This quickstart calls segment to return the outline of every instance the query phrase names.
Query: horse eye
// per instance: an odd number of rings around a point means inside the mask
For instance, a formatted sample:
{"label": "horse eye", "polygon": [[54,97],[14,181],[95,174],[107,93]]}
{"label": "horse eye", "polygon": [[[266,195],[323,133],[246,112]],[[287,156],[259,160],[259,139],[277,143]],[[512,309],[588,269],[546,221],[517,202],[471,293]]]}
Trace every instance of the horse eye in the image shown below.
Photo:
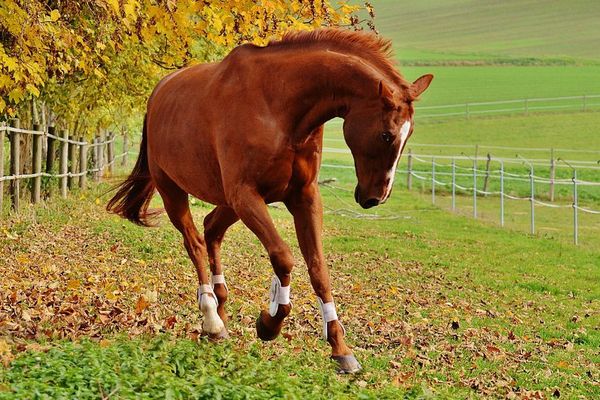
{"label": "horse eye", "polygon": [[387,131],[382,133],[382,138],[385,143],[391,143],[393,140],[393,135],[391,132]]}

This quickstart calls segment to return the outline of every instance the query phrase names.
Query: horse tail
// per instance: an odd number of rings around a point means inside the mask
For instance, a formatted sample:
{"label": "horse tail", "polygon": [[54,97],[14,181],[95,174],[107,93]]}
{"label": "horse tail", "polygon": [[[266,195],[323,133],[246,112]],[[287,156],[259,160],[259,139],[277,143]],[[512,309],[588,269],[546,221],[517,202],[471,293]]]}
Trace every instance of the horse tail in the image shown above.
{"label": "horse tail", "polygon": [[127,179],[113,189],[118,189],[116,194],[111,198],[106,207],[107,211],[114,213],[136,224],[143,226],[152,226],[149,220],[159,212],[157,211],[148,210],[149,205],[156,188],[149,171],[147,151],[147,116],[145,116],[143,125],[142,138],[138,158],[134,167]]}

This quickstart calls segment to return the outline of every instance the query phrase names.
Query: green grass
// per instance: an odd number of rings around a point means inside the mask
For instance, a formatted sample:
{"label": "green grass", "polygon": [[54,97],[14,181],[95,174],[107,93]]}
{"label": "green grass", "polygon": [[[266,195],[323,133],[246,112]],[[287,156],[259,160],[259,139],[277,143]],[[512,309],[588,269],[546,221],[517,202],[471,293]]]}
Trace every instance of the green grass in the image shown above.
{"label": "green grass", "polygon": [[[403,66],[400,60],[400,70],[407,79],[412,80],[426,73],[433,73],[435,77],[430,87],[423,95],[417,106],[428,106],[517,99],[574,96],[600,94],[600,82],[597,78],[600,74],[600,66],[531,66],[527,67],[519,66],[421,66],[417,67]],[[595,103],[600,102],[595,98]]]}
{"label": "green grass", "polygon": [[597,22],[600,11],[598,2],[591,0],[573,2],[562,0],[543,1],[533,0],[522,1],[514,0],[499,2],[488,0],[481,1],[463,0],[429,0],[417,2],[392,0],[374,0],[377,27],[386,35],[393,39],[400,57],[421,61],[429,59],[433,61],[469,59],[473,60],[492,59],[501,56],[519,59],[537,57],[544,59],[552,58],[599,61],[600,55],[595,45],[600,39],[600,28]]}
{"label": "green grass", "polygon": [[[92,193],[32,209],[3,222],[2,248],[10,254],[2,264],[6,293],[17,291],[18,309],[28,309],[35,327],[37,311],[45,310],[49,300],[73,306],[73,289],[60,289],[77,278],[86,281],[77,294],[88,321],[76,330],[59,315],[46,320],[44,329],[56,330],[56,336],[27,337],[18,332],[7,336],[7,326],[0,327],[0,340],[8,342],[14,359],[0,371],[0,398],[88,398],[141,396],[145,398],[341,398],[504,397],[511,391],[523,396],[537,391],[549,398],[557,389],[565,398],[598,396],[600,335],[596,328],[600,322],[600,257],[595,246],[576,248],[551,237],[533,237],[450,214],[429,204],[427,199],[397,187],[389,203],[367,213],[397,217],[392,220],[366,220],[345,217],[331,211],[342,207],[365,213],[353,203],[350,191],[323,187],[322,191],[326,207],[324,245],[335,289],[334,296],[349,339],[366,371],[354,377],[337,376],[327,356],[329,347],[319,339],[319,321],[305,268],[301,261],[290,216],[280,208],[270,208],[281,234],[291,245],[298,264],[292,281],[294,310],[284,332],[288,337],[264,344],[256,339],[252,324],[260,308],[265,306],[270,266],[260,243],[238,223],[226,237],[222,253],[230,286],[231,341],[218,345],[192,340],[198,314],[194,299],[194,276],[177,233],[163,215],[159,229],[142,229],[105,214]],[[139,291],[149,287],[157,291],[157,301],[139,315],[134,312]],[[109,323],[99,324],[96,314],[112,302],[121,312]],[[68,261],[31,279],[31,271],[17,264],[52,265],[67,257]],[[178,318],[174,328],[151,328],[171,314]],[[192,211],[198,222],[211,209],[196,201]],[[351,189],[353,177],[335,172],[340,188]],[[34,295],[39,284],[46,288],[46,302],[38,302]],[[0,297],[4,307],[16,307],[7,297]],[[103,300],[109,293],[118,293],[116,300]],[[324,169],[322,178],[333,176]],[[63,331],[71,340],[60,339]]]}
{"label": "green grass", "polygon": [[563,0],[543,1],[529,0],[525,2],[513,0],[503,2],[460,0],[447,1],[431,0],[416,2],[389,0],[377,0],[373,2],[377,16],[375,22],[382,35],[392,40],[401,71],[408,79],[413,80],[424,73],[432,73],[436,76],[430,88],[422,97],[421,106],[427,106],[528,98],[574,96],[600,94],[600,55],[595,44],[600,41],[600,25],[596,23],[600,12],[600,3],[591,0],[572,2]]}
{"label": "green grass", "polygon": [[[482,146],[480,156],[490,152],[493,156],[515,158],[515,150],[487,149],[483,146],[502,146],[528,148],[533,150],[520,150],[519,154],[525,157],[535,159],[550,159],[550,149],[555,148],[555,157],[561,157],[568,160],[580,160],[597,161],[600,157],[600,140],[598,136],[598,123],[600,116],[599,112],[579,113],[564,113],[485,117],[469,119],[459,118],[443,121],[435,121],[424,119],[419,119],[417,110],[414,132],[406,146],[420,153],[447,155],[459,155],[463,152],[474,156],[476,145]],[[324,146],[329,147],[346,148],[345,143],[340,141],[343,137],[341,120],[333,120],[326,125]],[[452,145],[457,147],[419,147],[418,144]],[[561,152],[561,149],[583,150],[583,152]]]}
{"label": "green grass", "polygon": [[[293,358],[272,354],[267,358],[258,342],[243,352],[237,351],[231,343],[215,345],[207,341],[176,340],[168,335],[142,340],[128,340],[124,337],[116,340],[114,344],[104,347],[92,342],[68,343],[53,348],[46,353],[34,354],[15,361],[5,380],[14,380],[13,390],[19,395],[47,396],[51,398],[99,398],[105,396],[114,396],[118,398],[163,398],[171,399],[184,398],[210,399],[221,398],[226,399],[323,398],[322,392],[335,393],[340,397],[352,394],[369,396],[369,391],[365,389],[354,390],[345,380],[339,379],[333,374],[320,373],[330,368],[329,361],[300,354]],[[14,395],[0,391],[0,398],[12,398]]]}
{"label": "green grass", "polygon": [[[493,158],[504,158],[516,160],[505,163],[504,167],[507,172],[520,175],[526,179],[529,172],[529,166],[518,159],[517,154],[535,163],[534,171],[537,176],[550,178],[550,158],[567,160],[582,167],[578,169],[578,179],[600,183],[600,164],[596,163],[600,158],[600,142],[597,137],[597,124],[599,113],[584,113],[538,114],[526,116],[500,116],[484,118],[456,119],[438,122],[417,119],[415,129],[399,165],[400,170],[406,170],[409,149],[426,162],[415,160],[413,166],[414,170],[431,171],[431,157],[437,157],[436,163],[448,165],[452,162],[449,157],[474,157],[476,153],[484,159],[488,153]],[[348,151],[343,138],[340,121],[336,120],[327,125],[324,142],[325,149],[324,162],[352,166],[351,154],[335,153],[328,149]],[[600,186],[580,187],[580,199],[597,210],[600,203]],[[505,189],[510,193],[524,197],[529,196],[530,190],[528,182],[507,181]],[[556,185],[557,199],[564,204],[570,204],[572,200],[572,185]],[[571,179],[572,170],[565,162],[557,161],[556,179]],[[536,197],[546,199],[550,187],[546,184],[536,184]],[[472,179],[468,177],[459,177],[457,183],[463,186],[472,186]],[[490,179],[490,190],[499,191],[499,179]],[[457,165],[464,168],[473,167],[470,160],[458,160]],[[497,171],[500,167],[499,161],[493,161],[490,169]],[[438,167],[437,172],[450,173],[450,167]],[[483,173],[479,173],[478,188],[483,188]],[[437,179],[450,183],[450,177],[439,175]],[[479,161],[478,169],[485,171],[485,161]],[[522,148],[518,150],[499,148],[504,146]],[[469,171],[457,170],[457,172],[470,174]]]}
{"label": "green grass", "polygon": [[[322,168],[321,179],[337,177],[336,188],[321,187],[326,209],[324,245],[339,313],[364,373],[350,377],[336,375],[325,343],[319,337],[320,319],[289,215],[279,207],[270,209],[282,236],[290,243],[297,263],[292,282],[293,311],[281,337],[269,344],[258,341],[254,332],[254,319],[266,302],[271,267],[261,244],[239,223],[229,231],[222,253],[230,288],[230,342],[213,344],[198,338],[198,313],[195,297],[196,281],[179,235],[163,215],[159,229],[142,229],[103,212],[105,185],[36,207],[25,207],[20,215],[2,216],[0,229],[0,399],[27,398],[338,398],[420,398],[525,397],[600,398],[600,313],[600,247],[597,216],[581,216],[581,247],[570,245],[571,213],[536,208],[538,235],[528,235],[528,202],[507,202],[506,229],[498,228],[498,198],[479,198],[479,220],[471,219],[471,196],[458,196],[458,211],[452,215],[447,191],[440,190],[434,207],[427,187],[416,182],[412,193],[404,189],[404,176],[399,177],[391,200],[386,205],[365,212],[352,201],[353,170]],[[412,2],[375,0],[380,31],[393,40],[403,73],[410,79],[431,71],[437,76],[419,105],[423,106],[534,97],[550,97],[600,93],[597,2],[439,1]],[[409,147],[420,154],[457,155],[464,152],[473,156],[475,143],[481,145],[480,154],[514,158],[513,150],[485,149],[483,145],[598,150],[597,127],[600,113],[548,113],[542,114],[438,120],[419,119]],[[327,127],[325,146],[344,148],[339,128]],[[557,151],[555,157],[593,161],[596,153],[572,153]],[[211,207],[194,200],[193,213],[199,226]],[[324,163],[352,163],[346,154],[326,154]],[[137,302],[148,293],[156,293],[148,308],[137,313]],[[549,151],[520,151],[524,157],[549,159]],[[417,147],[415,143],[465,145],[454,148]],[[581,194],[585,201],[598,205],[594,192]],[[599,181],[597,172],[589,171],[580,178]],[[525,172],[524,166],[514,165],[512,171]],[[568,201],[568,191],[559,200]]]}

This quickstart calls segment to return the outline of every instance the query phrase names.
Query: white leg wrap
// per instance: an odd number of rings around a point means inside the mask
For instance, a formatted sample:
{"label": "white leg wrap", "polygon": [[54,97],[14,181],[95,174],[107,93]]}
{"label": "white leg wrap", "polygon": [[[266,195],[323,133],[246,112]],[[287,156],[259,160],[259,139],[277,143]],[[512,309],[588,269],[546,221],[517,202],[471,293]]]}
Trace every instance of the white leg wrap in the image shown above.
{"label": "white leg wrap", "polygon": [[341,323],[339,322],[335,307],[333,300],[332,302],[324,303],[320,297],[317,297],[319,306],[323,320],[323,336],[326,341],[328,337],[328,333],[327,324],[332,321],[338,320],[338,322],[342,328],[345,335],[345,329]]}
{"label": "white leg wrap", "polygon": [[221,275],[212,275],[211,278],[211,287],[214,289],[215,284],[223,284],[228,292],[228,287],[227,285],[223,274],[219,274]]}
{"label": "white leg wrap", "polygon": [[284,287],[281,286],[281,281],[277,276],[273,276],[270,292],[270,300],[269,313],[272,317],[276,315],[278,308],[279,304],[285,305],[290,303],[290,286]]}
{"label": "white leg wrap", "polygon": [[198,290],[198,300],[201,311],[204,317],[202,328],[204,332],[211,334],[219,334],[224,327],[224,325],[217,312],[217,301],[211,285],[201,285]]}

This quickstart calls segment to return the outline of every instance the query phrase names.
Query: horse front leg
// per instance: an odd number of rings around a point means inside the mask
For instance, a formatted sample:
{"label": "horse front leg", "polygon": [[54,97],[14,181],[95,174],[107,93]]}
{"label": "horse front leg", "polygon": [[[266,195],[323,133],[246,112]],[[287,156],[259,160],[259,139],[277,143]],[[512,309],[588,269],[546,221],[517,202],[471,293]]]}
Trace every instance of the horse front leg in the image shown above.
{"label": "horse front leg", "polygon": [[332,348],[332,357],[338,364],[340,373],[355,373],[361,370],[361,367],[350,349],[346,344],[344,339],[345,331],[338,319],[333,299],[330,281],[329,272],[325,264],[323,252],[321,235],[322,229],[322,204],[317,182],[315,182],[294,193],[285,204],[293,216],[299,245],[307,266],[312,286],[318,298],[318,303],[323,319],[323,335]]}
{"label": "horse front leg", "polygon": [[293,266],[293,257],[289,248],[279,235],[268,212],[264,199],[257,194],[253,188],[239,188],[236,193],[233,208],[242,221],[259,239],[267,251],[275,274],[272,280],[270,295],[270,305],[268,311],[262,310],[256,322],[257,336],[264,341],[276,339],[282,328],[284,320],[291,311],[291,304],[289,298],[291,273]]}

